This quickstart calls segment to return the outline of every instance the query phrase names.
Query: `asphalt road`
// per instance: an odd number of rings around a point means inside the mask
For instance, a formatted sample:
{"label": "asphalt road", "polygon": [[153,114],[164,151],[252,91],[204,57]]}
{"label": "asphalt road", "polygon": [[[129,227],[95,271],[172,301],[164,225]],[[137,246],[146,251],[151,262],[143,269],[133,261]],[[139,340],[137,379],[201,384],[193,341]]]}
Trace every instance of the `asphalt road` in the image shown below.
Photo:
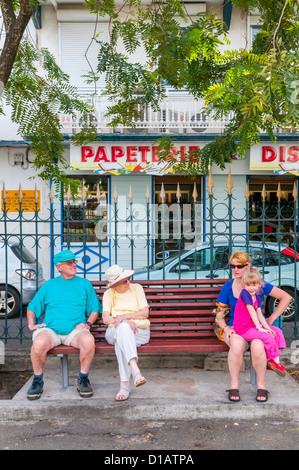
{"label": "asphalt road", "polygon": [[[187,459],[189,454],[189,465],[199,463],[197,451],[204,450],[299,450],[299,422],[285,422],[282,417],[281,421],[246,421],[235,422],[227,420],[197,421],[161,421],[143,422],[139,421],[117,422],[106,420],[85,420],[83,416],[79,421],[55,422],[50,419],[32,423],[0,423],[0,450],[102,450],[101,457],[104,463],[120,464],[115,459],[124,456],[128,459],[124,463],[133,467],[138,466],[147,462],[151,465],[173,463],[187,464]],[[139,455],[137,462],[131,459]],[[144,451],[139,454],[134,451]],[[171,460],[165,461],[166,456]],[[173,457],[178,454],[182,457]]]}

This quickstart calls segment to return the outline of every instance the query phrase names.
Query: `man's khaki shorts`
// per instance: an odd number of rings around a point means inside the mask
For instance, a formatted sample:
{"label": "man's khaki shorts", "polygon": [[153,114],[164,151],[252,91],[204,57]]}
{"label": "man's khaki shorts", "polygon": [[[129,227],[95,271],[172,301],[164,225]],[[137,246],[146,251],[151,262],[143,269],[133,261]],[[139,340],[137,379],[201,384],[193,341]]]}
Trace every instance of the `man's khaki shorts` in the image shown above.
{"label": "man's khaki shorts", "polygon": [[52,329],[45,327],[41,327],[33,332],[32,340],[34,341],[34,340],[38,334],[45,331],[49,333],[54,340],[55,342],[55,346],[62,344],[69,346],[77,334],[83,331],[88,331],[90,330],[75,329],[72,331],[67,335],[62,335],[55,333]]}

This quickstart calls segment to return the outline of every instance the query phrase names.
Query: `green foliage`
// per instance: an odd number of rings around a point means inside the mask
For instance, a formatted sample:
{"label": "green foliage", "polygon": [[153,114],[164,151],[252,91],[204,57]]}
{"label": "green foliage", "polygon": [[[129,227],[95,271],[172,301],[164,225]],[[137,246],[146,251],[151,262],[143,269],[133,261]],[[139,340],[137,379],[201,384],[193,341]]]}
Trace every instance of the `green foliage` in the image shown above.
{"label": "green foliage", "polygon": [[[233,0],[233,6],[248,11],[258,10],[261,18],[261,28],[253,44],[252,50],[228,50],[221,52],[220,46],[229,43],[225,25],[208,11],[198,15],[195,21],[187,16],[183,3],[176,0],[156,0],[145,6],[134,4],[129,21],[122,21],[115,14],[115,6],[108,0],[106,14],[111,7],[114,13],[110,15],[112,27],[111,44],[101,43],[99,58],[99,71],[107,73],[107,94],[118,103],[111,106],[109,112],[115,125],[120,122],[126,124],[138,115],[138,103],[142,103],[140,111],[151,104],[156,110],[163,95],[163,87],[165,83],[175,89],[187,89],[196,98],[204,98],[206,103],[204,113],[215,118],[229,118],[229,124],[224,132],[200,150],[188,155],[181,161],[179,155],[173,155],[171,142],[163,137],[160,141],[159,152],[161,160],[174,163],[176,171],[194,176],[200,171],[206,173],[213,162],[222,168],[235,154],[242,158],[250,147],[259,141],[261,132],[267,132],[275,142],[275,128],[299,127],[299,109],[298,43],[299,31],[298,4],[297,0]],[[143,67],[131,62],[131,56],[141,44],[144,49],[146,62]],[[128,57],[116,53],[118,39],[123,41]],[[101,13],[106,2],[101,2]]]}
{"label": "green foliage", "polygon": [[67,179],[65,171],[68,166],[64,154],[64,146],[59,117],[60,113],[69,114],[75,117],[78,112],[81,116],[83,130],[72,139],[78,146],[96,139],[96,130],[92,109],[78,99],[75,88],[69,84],[69,77],[58,67],[52,54],[46,49],[37,50],[33,43],[25,37],[21,42],[11,74],[1,99],[11,106],[11,120],[18,125],[18,133],[30,141],[30,148],[35,156],[33,163],[34,168],[41,179],[48,180],[52,179],[56,189],[62,183],[71,185],[71,192],[75,195],[78,181]]}
{"label": "green foliage", "polygon": [[106,43],[100,42],[100,52],[98,58],[98,67],[97,71],[100,73],[106,73],[107,88],[106,92],[110,99],[115,102],[110,106],[107,115],[112,117],[110,125],[115,127],[121,122],[132,127],[134,126],[133,121],[138,117],[141,110],[150,102],[154,110],[158,108],[159,97],[162,95],[162,86],[156,75],[150,71],[145,69],[141,64],[128,62],[125,56],[116,52],[112,46]]}
{"label": "green foliage", "polygon": [[[229,124],[224,132],[203,148],[186,155],[174,155],[170,139],[160,139],[160,159],[175,164],[176,171],[187,175],[195,176],[200,172],[206,173],[213,162],[222,168],[236,153],[242,158],[251,146],[259,141],[261,131],[266,132],[275,141],[274,128],[299,127],[299,113],[298,41],[299,33],[298,6],[297,0],[232,0],[234,7],[251,11],[258,9],[261,17],[261,29],[257,35],[251,50],[224,50],[223,45],[229,44],[227,29],[222,21],[208,11],[196,15],[196,20],[188,16],[185,3],[179,0],[157,0],[147,3],[137,0],[129,0],[121,5],[113,0],[86,0],[85,5],[92,12],[111,19],[111,42],[107,43],[95,39],[99,44],[98,67],[96,73],[90,73],[85,77],[89,83],[96,81],[102,73],[106,74],[106,94],[111,100],[109,114],[112,128],[121,123],[134,128],[134,122],[150,105],[153,110],[158,110],[167,85],[175,89],[187,89],[196,99],[205,98],[205,114],[218,119],[229,118]],[[96,122],[93,109],[79,100],[75,89],[70,85],[68,76],[58,67],[52,55],[45,49],[38,51],[28,39],[23,39],[13,69],[2,98],[6,103],[11,105],[13,122],[19,124],[19,133],[31,142],[31,150],[35,153],[34,166],[40,177],[47,180],[51,178],[56,186],[70,183],[65,172],[67,165],[64,155],[64,147],[59,118],[60,113],[81,116],[82,131],[71,138],[75,144],[80,145],[96,139]],[[144,64],[136,63],[135,54],[140,46],[144,51]],[[124,45],[126,54],[120,54],[117,49],[120,39]],[[77,182],[72,180],[72,189],[75,194]],[[13,0],[17,8],[20,2]]]}

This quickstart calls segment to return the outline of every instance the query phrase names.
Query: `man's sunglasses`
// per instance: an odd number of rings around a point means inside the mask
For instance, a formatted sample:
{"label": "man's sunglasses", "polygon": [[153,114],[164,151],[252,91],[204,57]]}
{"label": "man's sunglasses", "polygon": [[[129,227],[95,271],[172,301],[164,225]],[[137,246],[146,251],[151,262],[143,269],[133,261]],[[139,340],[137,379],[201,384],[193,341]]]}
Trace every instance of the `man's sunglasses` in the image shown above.
{"label": "man's sunglasses", "polygon": [[235,268],[240,269],[241,269],[247,266],[249,264],[242,265],[238,265],[230,264],[230,267],[233,269],[237,269]]}

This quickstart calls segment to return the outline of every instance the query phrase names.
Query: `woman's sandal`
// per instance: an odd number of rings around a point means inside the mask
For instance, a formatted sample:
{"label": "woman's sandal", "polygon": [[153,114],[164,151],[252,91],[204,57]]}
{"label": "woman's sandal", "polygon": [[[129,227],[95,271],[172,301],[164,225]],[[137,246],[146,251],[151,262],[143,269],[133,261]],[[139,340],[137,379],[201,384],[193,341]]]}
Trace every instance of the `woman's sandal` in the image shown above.
{"label": "woman's sandal", "polygon": [[[239,402],[240,400],[240,396],[239,389],[229,389],[225,391],[229,393],[228,397],[230,401],[235,402]],[[235,399],[231,397],[236,397],[236,399]]]}
{"label": "woman's sandal", "polygon": [[[125,386],[121,386],[121,390],[122,389],[126,390],[126,392],[118,392],[115,398],[116,401],[124,401],[128,399],[131,391],[131,389]],[[120,398],[120,397],[124,397],[125,398]]]}
{"label": "woman's sandal", "polygon": [[[141,375],[140,371],[139,371],[135,373],[133,377],[134,384],[136,388],[146,383],[146,379]],[[141,376],[139,381],[136,380],[136,376],[139,375]]]}
{"label": "woman's sandal", "polygon": [[[265,403],[268,399],[268,395],[271,393],[266,389],[257,389],[256,401],[261,403]],[[259,398],[265,398],[264,400],[260,400],[257,398],[261,397]]]}

